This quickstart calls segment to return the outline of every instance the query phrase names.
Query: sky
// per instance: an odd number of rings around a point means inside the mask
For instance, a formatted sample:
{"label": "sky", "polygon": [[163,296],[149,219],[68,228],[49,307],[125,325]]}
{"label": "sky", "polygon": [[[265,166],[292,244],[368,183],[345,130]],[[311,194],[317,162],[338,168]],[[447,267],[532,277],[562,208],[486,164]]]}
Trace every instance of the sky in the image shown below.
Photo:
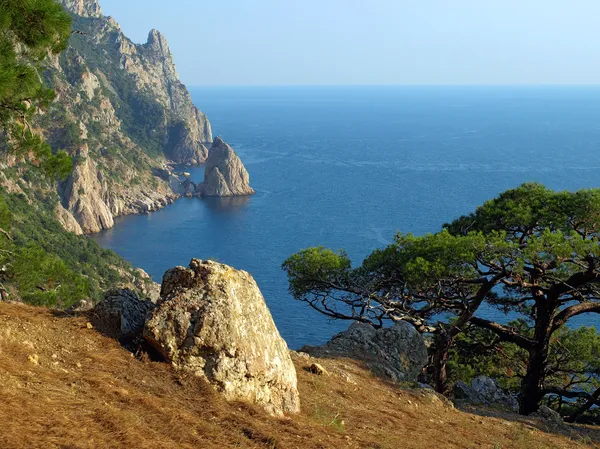
{"label": "sky", "polygon": [[113,16],[121,25],[126,35],[137,43],[145,43],[149,31],[154,28],[162,32],[169,42],[182,81],[190,86],[239,85],[443,85],[600,84],[600,0],[228,0],[100,0],[105,14]]}

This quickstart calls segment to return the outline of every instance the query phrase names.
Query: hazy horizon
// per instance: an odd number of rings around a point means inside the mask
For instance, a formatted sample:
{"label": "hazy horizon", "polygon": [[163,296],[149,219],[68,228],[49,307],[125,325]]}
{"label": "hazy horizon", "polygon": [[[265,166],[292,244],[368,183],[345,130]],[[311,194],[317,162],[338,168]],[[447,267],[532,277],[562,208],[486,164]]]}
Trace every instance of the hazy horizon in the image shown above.
{"label": "hazy horizon", "polygon": [[428,86],[595,85],[600,85],[600,30],[595,23],[600,14],[600,1],[584,0],[572,4],[559,0],[531,0],[524,2],[513,0],[453,0],[425,0],[418,2],[403,0],[306,0],[301,3],[272,0],[215,2],[199,2],[195,0],[174,0],[167,5],[162,0],[100,0],[104,13],[115,18],[129,37],[136,42],[145,42],[149,31],[154,28],[160,30],[168,40],[183,82],[191,86],[394,85]]}

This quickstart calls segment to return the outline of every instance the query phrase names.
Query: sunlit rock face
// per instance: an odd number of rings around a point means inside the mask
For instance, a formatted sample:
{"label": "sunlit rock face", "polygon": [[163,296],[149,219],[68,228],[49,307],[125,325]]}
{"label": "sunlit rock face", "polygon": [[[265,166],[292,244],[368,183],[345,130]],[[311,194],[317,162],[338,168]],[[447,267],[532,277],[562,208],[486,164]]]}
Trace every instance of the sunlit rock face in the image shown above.
{"label": "sunlit rock face", "polygon": [[214,141],[209,153],[208,161],[206,162],[204,183],[199,186],[199,195],[204,196],[222,197],[251,195],[256,192],[250,186],[249,174],[240,159],[232,148],[218,136]]}
{"label": "sunlit rock face", "polygon": [[243,400],[259,404],[272,414],[278,416],[299,412],[300,404],[295,367],[291,359],[286,342],[281,337],[257,285],[250,274],[216,262],[193,259],[188,268],[176,267],[166,272],[163,278],[161,296],[157,308],[152,311],[145,325],[144,336],[149,343],[178,369],[189,371],[206,380],[228,400]]}

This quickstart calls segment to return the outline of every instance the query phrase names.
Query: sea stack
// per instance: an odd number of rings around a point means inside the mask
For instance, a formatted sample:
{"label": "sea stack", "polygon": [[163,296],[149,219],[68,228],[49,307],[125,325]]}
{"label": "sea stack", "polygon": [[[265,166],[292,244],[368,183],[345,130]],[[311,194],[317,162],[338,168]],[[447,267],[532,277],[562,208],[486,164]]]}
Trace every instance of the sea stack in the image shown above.
{"label": "sea stack", "polygon": [[205,168],[204,182],[199,185],[197,191],[200,196],[226,197],[233,196],[244,196],[256,193],[249,185],[249,175],[242,162],[235,152],[232,147],[225,142],[220,137],[216,137],[209,152]]}

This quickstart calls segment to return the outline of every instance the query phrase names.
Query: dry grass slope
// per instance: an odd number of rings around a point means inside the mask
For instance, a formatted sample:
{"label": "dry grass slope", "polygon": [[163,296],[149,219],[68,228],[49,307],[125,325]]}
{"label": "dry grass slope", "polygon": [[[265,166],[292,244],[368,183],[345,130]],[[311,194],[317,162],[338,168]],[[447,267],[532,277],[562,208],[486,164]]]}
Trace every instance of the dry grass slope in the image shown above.
{"label": "dry grass slope", "polygon": [[0,449],[35,448],[271,448],[381,448],[504,448],[566,448],[600,447],[594,430],[583,427],[572,428],[564,435],[546,431],[540,423],[498,413],[493,417],[486,411],[465,412],[449,407],[435,396],[419,390],[400,389],[374,378],[354,362],[339,360],[318,360],[330,374],[319,377],[303,369],[312,362],[296,356],[303,412],[290,419],[273,419],[251,405],[225,402],[200,381],[173,371],[168,365],[135,358],[112,340],[87,327],[85,318],[58,318],[51,311],[19,305],[0,304]]}

